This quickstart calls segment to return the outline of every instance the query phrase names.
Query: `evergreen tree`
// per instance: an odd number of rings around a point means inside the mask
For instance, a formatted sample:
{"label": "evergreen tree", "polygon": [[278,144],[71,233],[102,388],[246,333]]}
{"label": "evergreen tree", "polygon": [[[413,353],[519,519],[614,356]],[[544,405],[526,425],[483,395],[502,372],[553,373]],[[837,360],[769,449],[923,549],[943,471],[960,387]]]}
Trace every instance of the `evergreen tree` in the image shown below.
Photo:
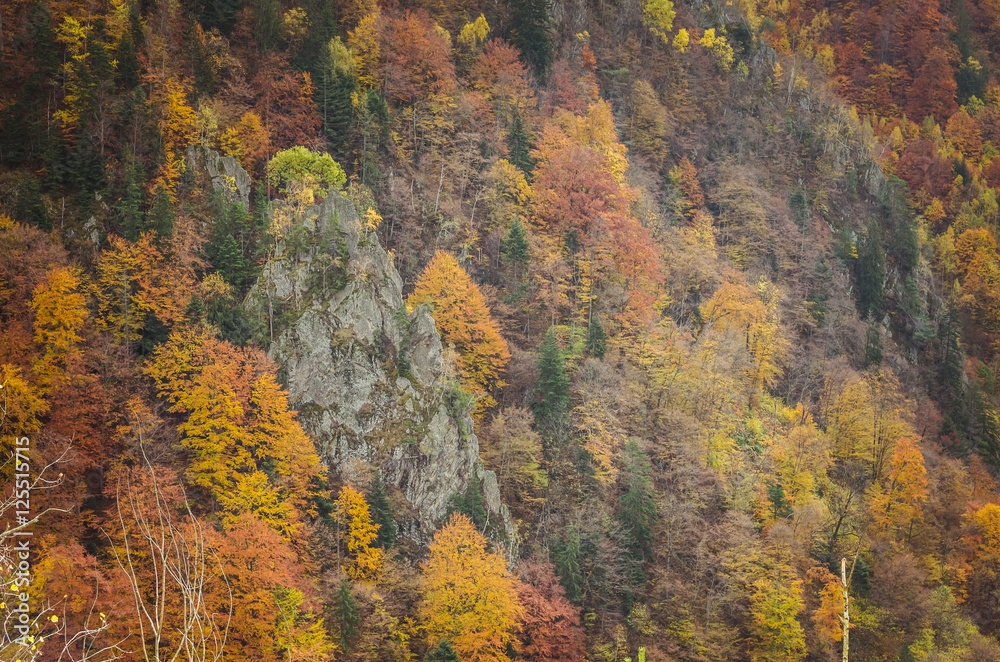
{"label": "evergreen tree", "polygon": [[172,237],[175,218],[171,201],[165,189],[160,184],[154,193],[152,203],[149,210],[146,224],[148,229],[156,232],[159,243],[164,244]]}
{"label": "evergreen tree", "polygon": [[582,579],[580,565],[581,545],[579,535],[575,526],[571,525],[562,539],[557,539],[552,551],[553,563],[557,574],[569,600],[579,603],[582,597]]}
{"label": "evergreen tree", "polygon": [[509,0],[508,6],[511,13],[510,40],[521,52],[524,59],[530,66],[539,81],[544,81],[552,62],[553,48],[551,36],[552,24],[549,14],[549,0]]}
{"label": "evergreen tree", "polygon": [[381,474],[377,474],[372,482],[367,499],[373,522],[378,525],[378,534],[376,542],[379,547],[388,548],[395,543],[397,535],[397,526],[394,519],[386,485]]}
{"label": "evergreen tree", "polygon": [[460,662],[460,659],[448,640],[441,640],[437,647],[430,651],[425,659],[425,662]]}
{"label": "evergreen tree", "polygon": [[825,253],[821,253],[815,268],[807,302],[810,316],[815,320],[817,327],[824,327],[827,310],[827,303],[830,297],[830,290],[833,280],[831,272],[826,260]]}
{"label": "evergreen tree", "polygon": [[[322,121],[322,130],[329,144],[331,152],[340,156],[345,156],[350,137],[350,130],[353,116],[352,95],[357,90],[357,80],[346,60],[349,55],[339,39],[335,39],[321,48],[314,67],[313,80],[315,87],[314,97],[318,114]],[[334,52],[343,56],[335,58]]]}
{"label": "evergreen tree", "polygon": [[[940,320],[938,336],[939,340],[939,358],[936,371],[937,397],[947,413],[946,420],[952,420],[956,424],[960,418],[955,418],[964,407],[964,358],[960,343],[961,320],[956,297],[952,296],[948,302],[945,313]],[[965,426],[957,425],[957,429],[961,429]]]}
{"label": "evergreen tree", "polygon": [[50,217],[41,196],[42,186],[34,176],[27,175],[20,181],[15,190],[16,200],[14,207],[14,219],[20,223],[27,225],[32,225],[46,231],[51,230],[52,226]]}
{"label": "evergreen tree", "polygon": [[806,197],[804,188],[800,184],[793,192],[789,199],[788,204],[796,223],[800,229],[805,230],[809,219],[808,201]]}
{"label": "evergreen tree", "polygon": [[485,502],[481,488],[481,482],[476,470],[473,470],[464,494],[453,494],[450,500],[447,517],[450,517],[453,512],[458,512],[467,516],[480,530],[485,526],[488,516],[485,506]]}
{"label": "evergreen tree", "polygon": [[124,173],[124,185],[121,197],[114,205],[114,209],[121,235],[131,241],[137,241],[144,228],[142,207],[143,193],[141,182],[145,179],[141,164],[126,150]]}
{"label": "evergreen tree", "polygon": [[856,306],[862,319],[869,319],[876,320],[881,317],[884,300],[884,294],[883,290],[886,272],[885,261],[885,255],[880,242],[878,223],[873,220],[870,225],[856,264],[856,271],[858,287],[856,302]]}
{"label": "evergreen tree", "polygon": [[653,537],[652,529],[656,518],[656,504],[651,477],[651,466],[644,452],[635,439],[631,439],[624,447],[625,465],[625,483],[627,490],[620,497],[618,519],[623,526],[625,544],[633,557],[645,560],[651,556]]}
{"label": "evergreen tree", "polygon": [[515,113],[506,138],[508,150],[507,160],[522,171],[529,180],[535,164],[530,155],[531,145],[529,135],[525,129],[519,113]]}
{"label": "evergreen tree", "polygon": [[339,630],[341,647],[346,651],[350,650],[354,639],[358,634],[361,617],[357,602],[351,591],[349,581],[345,577],[341,582],[341,586],[335,597],[335,614]]}
{"label": "evergreen tree", "polygon": [[590,355],[599,359],[603,359],[606,352],[606,346],[608,337],[599,319],[595,316],[591,322],[588,331],[586,346],[587,350]]}
{"label": "evergreen tree", "polygon": [[266,52],[272,50],[277,44],[281,26],[281,4],[276,0],[253,0],[251,6],[253,21],[253,34],[258,50]]}
{"label": "evergreen tree", "polygon": [[[5,107],[0,113],[0,162],[9,167],[23,164],[26,160],[45,154],[50,148],[49,122],[46,116],[48,86],[59,70],[60,62],[58,55],[62,50],[57,43],[50,14],[45,3],[36,0],[26,12],[22,53],[23,61],[32,63],[27,76],[19,92],[10,104],[1,104]],[[2,63],[2,69],[9,69],[8,63]],[[3,30],[10,30],[5,24]]]}
{"label": "evergreen tree", "polygon": [[792,515],[793,511],[786,497],[784,489],[780,482],[774,483],[768,486],[768,498],[771,504],[771,513],[774,518],[786,518]]}
{"label": "evergreen tree", "polygon": [[869,326],[867,333],[863,366],[866,369],[880,366],[883,360],[883,351],[880,334],[877,326],[873,324]]}
{"label": "evergreen tree", "polygon": [[527,265],[529,261],[529,245],[526,232],[522,223],[519,217],[515,217],[510,226],[506,238],[502,240],[501,251],[505,258],[513,267],[513,279],[516,284],[518,279],[517,270],[519,265]]}
{"label": "evergreen tree", "polygon": [[564,358],[557,341],[554,328],[549,328],[538,351],[539,382],[537,386],[533,408],[536,425],[543,434],[550,438],[556,436],[565,426],[570,404],[570,387],[571,381],[565,370]]}

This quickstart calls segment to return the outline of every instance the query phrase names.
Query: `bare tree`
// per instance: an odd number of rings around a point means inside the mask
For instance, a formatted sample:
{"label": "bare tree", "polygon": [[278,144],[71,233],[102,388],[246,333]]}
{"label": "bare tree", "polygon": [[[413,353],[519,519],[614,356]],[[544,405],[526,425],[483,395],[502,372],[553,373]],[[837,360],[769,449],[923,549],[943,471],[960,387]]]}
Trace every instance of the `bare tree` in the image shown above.
{"label": "bare tree", "polygon": [[[155,467],[147,457],[140,432],[139,446],[144,464],[133,471],[119,473],[117,491],[118,540],[105,532],[112,546],[112,554],[127,580],[137,617],[139,644],[147,662],[202,662],[221,660],[230,622],[233,599],[232,590],[219,558],[181,488],[179,501],[166,493],[157,478]],[[222,613],[215,612],[208,597],[221,587],[229,603],[222,606]]]}

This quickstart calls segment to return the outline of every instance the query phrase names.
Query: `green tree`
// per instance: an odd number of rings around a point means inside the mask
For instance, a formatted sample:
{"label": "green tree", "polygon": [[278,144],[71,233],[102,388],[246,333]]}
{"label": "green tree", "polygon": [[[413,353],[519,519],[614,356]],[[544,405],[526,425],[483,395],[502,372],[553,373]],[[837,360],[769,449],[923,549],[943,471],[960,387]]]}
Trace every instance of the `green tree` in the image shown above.
{"label": "green tree", "polygon": [[513,267],[513,279],[516,284],[518,278],[517,272],[518,265],[525,266],[529,263],[529,245],[525,229],[519,217],[515,217],[511,224],[506,237],[502,242],[501,250],[504,256]]}
{"label": "green tree", "polygon": [[453,495],[450,500],[448,516],[453,512],[458,512],[467,516],[480,529],[484,526],[487,520],[487,513],[481,487],[481,482],[476,471],[473,470],[464,493]]}
{"label": "green tree", "polygon": [[322,124],[323,132],[333,152],[339,155],[345,155],[350,136],[350,132],[353,116],[352,95],[357,89],[357,79],[354,69],[354,60],[339,37],[334,37],[321,51],[314,68],[313,79],[316,88],[314,98]]}
{"label": "green tree", "polygon": [[506,138],[508,150],[507,160],[512,164],[522,170],[526,177],[530,177],[535,165],[534,159],[529,155],[532,148],[529,134],[525,129],[520,114],[515,113]]}
{"label": "green tree", "polygon": [[445,639],[440,642],[437,647],[430,651],[425,659],[425,662],[461,662],[459,657],[452,647],[450,642]]}
{"label": "green tree", "polygon": [[557,341],[554,328],[549,328],[538,351],[539,381],[536,390],[533,409],[537,428],[545,435],[551,438],[561,432],[567,421],[570,402],[570,387],[571,381],[565,369],[563,353]]}
{"label": "green tree", "polygon": [[599,359],[603,359],[605,355],[607,342],[608,337],[599,319],[595,316],[589,325],[586,346],[587,350],[590,355]]}
{"label": "green tree", "polygon": [[367,499],[373,523],[379,526],[376,543],[379,547],[388,548],[395,543],[398,529],[394,519],[386,485],[380,472],[372,481]]}
{"label": "green tree", "polygon": [[881,243],[878,223],[873,219],[869,226],[867,234],[861,248],[856,265],[857,287],[856,307],[862,319],[878,320],[881,316],[884,302],[884,285],[886,273],[885,256]]}
{"label": "green tree", "polygon": [[571,524],[564,537],[557,539],[551,551],[556,572],[569,600],[579,603],[582,597],[582,576],[580,566],[581,544],[579,535],[575,526]]}
{"label": "green tree", "polygon": [[269,51],[276,47],[282,24],[281,15],[281,4],[276,0],[253,0],[251,7],[253,22],[253,34],[259,51]]}
{"label": "green tree", "polygon": [[549,12],[549,0],[509,0],[508,6],[511,12],[510,33],[510,40],[521,52],[525,60],[531,67],[537,79],[543,82],[552,63],[553,49],[551,36],[552,24]]}
{"label": "green tree", "polygon": [[656,502],[651,477],[651,467],[645,453],[634,438],[626,443],[624,448],[625,470],[623,474],[626,490],[620,497],[617,518],[622,525],[623,541],[633,562],[632,573],[637,585],[644,581],[641,564],[651,557],[653,546],[653,529],[656,519]]}
{"label": "green tree", "polygon": [[341,647],[347,652],[352,648],[353,641],[358,634],[361,621],[360,611],[347,579],[343,578],[339,589],[335,597],[335,615],[340,638]]}
{"label": "green tree", "polygon": [[874,367],[876,368],[880,366],[883,360],[883,351],[880,332],[877,325],[873,324],[869,326],[866,337],[866,343],[864,351],[864,356],[863,367],[866,369]]}

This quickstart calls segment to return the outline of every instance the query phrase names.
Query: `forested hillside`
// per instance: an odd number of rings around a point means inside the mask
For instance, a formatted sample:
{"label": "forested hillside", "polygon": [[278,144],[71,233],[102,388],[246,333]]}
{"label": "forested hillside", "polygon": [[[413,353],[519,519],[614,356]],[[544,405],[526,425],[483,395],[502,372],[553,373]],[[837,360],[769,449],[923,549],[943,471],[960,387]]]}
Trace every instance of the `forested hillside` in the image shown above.
{"label": "forested hillside", "polygon": [[662,0],[4,0],[0,6],[0,428],[6,532],[0,533],[0,660],[455,661],[831,661],[842,657],[845,558],[851,661],[1000,661],[1000,205],[1000,1]]}

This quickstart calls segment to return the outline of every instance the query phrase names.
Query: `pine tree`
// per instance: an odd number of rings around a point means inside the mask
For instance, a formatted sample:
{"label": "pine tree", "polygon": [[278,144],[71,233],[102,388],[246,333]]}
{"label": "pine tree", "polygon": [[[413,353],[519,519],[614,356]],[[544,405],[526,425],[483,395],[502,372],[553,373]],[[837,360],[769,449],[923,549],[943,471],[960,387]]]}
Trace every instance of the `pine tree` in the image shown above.
{"label": "pine tree", "polygon": [[335,597],[335,610],[342,648],[346,651],[350,650],[353,644],[353,639],[357,636],[361,618],[357,602],[351,591],[349,581],[345,577],[341,582],[340,588]]}
{"label": "pine tree", "polygon": [[485,525],[488,517],[481,488],[481,482],[475,469],[468,482],[465,492],[461,494],[456,494],[452,496],[448,514],[450,516],[452,512],[459,512],[466,516],[480,529]]}
{"label": "pine tree", "polygon": [[551,37],[552,22],[549,13],[549,0],[509,0],[508,6],[511,12],[510,36],[512,42],[521,52],[525,60],[532,68],[538,81],[544,81],[552,62],[553,48]]}
{"label": "pine tree", "polygon": [[516,284],[518,279],[517,270],[519,264],[523,266],[528,264],[529,260],[529,245],[526,232],[522,223],[519,217],[515,217],[511,224],[506,237],[502,242],[501,250],[505,258],[513,267],[513,279]]}
{"label": "pine tree", "polygon": [[147,228],[155,232],[159,243],[163,245],[172,236],[175,217],[169,195],[162,185],[159,185],[154,193],[147,219]]}
{"label": "pine tree", "polygon": [[539,380],[536,391],[536,397],[533,409],[537,426],[542,433],[550,438],[561,432],[566,423],[570,402],[570,379],[566,372],[563,355],[557,341],[554,328],[550,328],[543,340],[538,353]]}
{"label": "pine tree", "polygon": [[796,223],[801,230],[806,230],[809,217],[808,202],[803,188],[800,183],[793,192],[789,199],[788,204]]}
{"label": "pine tree", "polygon": [[643,561],[651,557],[653,537],[652,529],[656,518],[656,503],[650,475],[651,469],[648,459],[636,440],[632,439],[624,446],[625,466],[625,483],[628,489],[619,499],[619,512],[617,516],[622,525],[624,533],[624,541],[632,557]]}
{"label": "pine tree", "polygon": [[253,0],[251,7],[254,24],[253,29],[253,34],[258,49],[265,52],[273,49],[277,44],[281,26],[281,6],[277,0]]}
{"label": "pine tree", "polygon": [[345,154],[349,142],[351,125],[353,116],[352,95],[357,89],[357,79],[353,72],[353,62],[350,58],[350,54],[339,38],[335,38],[321,49],[314,68],[313,79],[315,86],[315,101],[325,137],[329,143],[331,152],[341,156]]}
{"label": "pine tree", "polygon": [[50,217],[41,196],[42,187],[38,180],[30,175],[26,175],[17,186],[15,191],[16,199],[14,207],[14,219],[25,225],[33,225],[43,230],[51,230],[52,226]]}
{"label": "pine tree", "polygon": [[596,316],[591,322],[588,331],[586,346],[587,350],[590,355],[599,359],[603,359],[606,352],[607,339],[608,337],[599,319]]}
{"label": "pine tree", "polygon": [[145,228],[142,209],[143,195],[141,183],[144,179],[141,164],[127,152],[124,173],[124,185],[121,197],[115,204],[114,208],[121,231],[121,235],[130,241],[137,241]]}
{"label": "pine tree", "polygon": [[444,639],[425,657],[425,662],[460,662],[460,659],[448,640]]}
{"label": "pine tree", "polygon": [[379,526],[376,545],[384,549],[390,547],[395,543],[398,529],[394,519],[386,485],[381,474],[377,474],[372,482],[367,499],[373,522]]}
{"label": "pine tree", "polygon": [[825,253],[821,253],[814,271],[813,280],[807,302],[810,316],[814,319],[818,327],[822,327],[825,323],[825,319],[827,311],[827,303],[830,297],[830,289],[833,279],[826,258]]}
{"label": "pine tree", "polygon": [[582,597],[582,581],[580,565],[581,546],[579,536],[575,526],[571,525],[567,531],[565,537],[558,541],[553,550],[553,564],[560,579],[561,584],[565,590],[567,598],[575,603],[579,603]]}
{"label": "pine tree", "polygon": [[535,164],[530,155],[531,146],[530,137],[524,127],[520,114],[515,112],[513,120],[508,132],[506,140],[508,151],[507,160],[520,169],[529,179]]}
{"label": "pine tree", "polygon": [[879,226],[874,219],[869,226],[868,232],[861,249],[856,265],[858,288],[856,304],[859,314],[862,319],[878,320],[881,316],[884,303],[885,255],[879,237]]}
{"label": "pine tree", "polygon": [[866,344],[864,352],[864,360],[863,367],[866,369],[880,366],[883,359],[883,352],[880,334],[877,326],[873,324],[869,326],[866,337]]}

